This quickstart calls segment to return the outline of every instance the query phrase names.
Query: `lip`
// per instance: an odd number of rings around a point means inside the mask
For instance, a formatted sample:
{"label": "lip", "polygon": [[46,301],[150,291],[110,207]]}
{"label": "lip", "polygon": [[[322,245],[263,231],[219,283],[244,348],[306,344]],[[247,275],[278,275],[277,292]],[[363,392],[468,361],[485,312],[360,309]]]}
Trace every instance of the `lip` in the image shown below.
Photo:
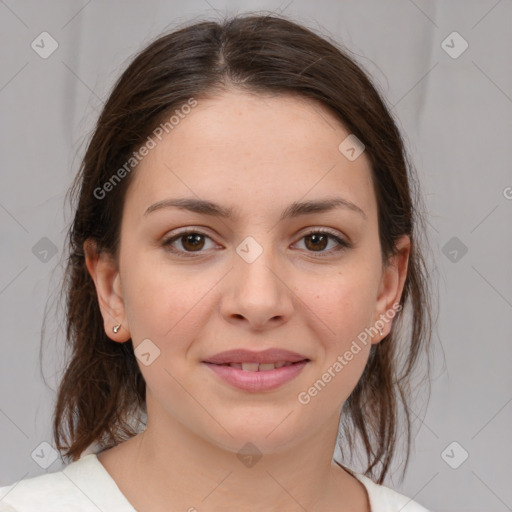
{"label": "lip", "polygon": [[219,353],[204,360],[203,363],[210,363],[218,365],[232,363],[239,363],[250,362],[262,364],[283,361],[294,363],[307,359],[309,359],[304,355],[282,349],[272,348],[261,351],[252,351],[245,349],[235,349]]}
{"label": "lip", "polygon": [[[216,364],[209,362],[202,362],[219,377],[229,384],[239,389],[252,392],[269,391],[277,388],[299,375],[304,368],[310,361],[308,360],[302,360],[291,365],[264,371],[248,371],[220,364]],[[247,359],[243,362],[249,362]]]}

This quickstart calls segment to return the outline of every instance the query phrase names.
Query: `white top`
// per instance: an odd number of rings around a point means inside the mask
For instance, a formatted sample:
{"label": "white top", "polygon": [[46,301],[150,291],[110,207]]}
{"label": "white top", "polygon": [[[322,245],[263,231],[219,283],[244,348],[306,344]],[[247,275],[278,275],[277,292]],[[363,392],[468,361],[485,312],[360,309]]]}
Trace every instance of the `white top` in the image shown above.
{"label": "white top", "polygon": [[[121,492],[116,483],[94,453],[90,453],[71,463],[62,470],[18,481],[12,485],[0,488],[0,512],[137,512]],[[367,489],[372,512],[429,512],[424,508],[406,497],[388,488],[375,483],[364,475],[352,473]]]}

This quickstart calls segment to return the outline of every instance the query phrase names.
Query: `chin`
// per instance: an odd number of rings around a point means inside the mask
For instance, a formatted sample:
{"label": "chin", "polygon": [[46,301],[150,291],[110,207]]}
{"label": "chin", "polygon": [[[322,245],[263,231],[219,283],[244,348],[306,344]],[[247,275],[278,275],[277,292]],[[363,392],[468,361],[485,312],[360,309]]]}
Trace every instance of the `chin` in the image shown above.
{"label": "chin", "polygon": [[218,424],[213,432],[210,428],[208,436],[211,442],[224,449],[237,454],[241,451],[252,451],[263,454],[269,454],[282,452],[291,447],[301,436],[300,432],[294,430],[291,418],[281,412],[279,415],[268,414],[264,419],[254,420],[254,414],[250,415],[238,414],[229,421],[226,417],[222,422],[222,428]]}

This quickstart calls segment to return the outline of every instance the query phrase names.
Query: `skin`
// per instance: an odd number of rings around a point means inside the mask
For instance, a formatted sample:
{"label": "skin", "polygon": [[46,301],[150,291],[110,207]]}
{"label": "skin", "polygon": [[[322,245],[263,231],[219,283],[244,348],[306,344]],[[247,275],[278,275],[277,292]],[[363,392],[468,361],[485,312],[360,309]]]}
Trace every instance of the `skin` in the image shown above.
{"label": "skin", "polygon": [[[97,457],[135,508],[145,512],[161,510],[314,511],[337,510],[362,512],[370,510],[366,491],[355,477],[332,462],[341,407],[359,380],[367,360],[371,344],[379,342],[391,330],[391,320],[361,350],[306,406],[297,402],[298,393],[308,390],[365,329],[371,326],[399,301],[406,275],[410,244],[406,236],[399,240],[397,254],[384,266],[381,259],[376,200],[372,184],[370,163],[365,153],[351,162],[337,148],[350,132],[325,108],[314,101],[291,95],[258,95],[233,90],[203,100],[145,157],[136,171],[125,198],[118,259],[95,252],[93,244],[85,243],[88,270],[94,279],[108,336],[121,344],[131,337],[135,347],[148,338],[160,349],[160,355],[148,366],[138,363],[147,384],[147,427],[144,432]],[[312,360],[296,378],[272,391],[253,393],[231,387],[200,362],[218,352],[241,347],[257,351],[275,347],[296,351]],[[224,219],[170,207],[144,214],[150,206],[165,199],[181,197],[206,199],[237,211],[238,218]],[[279,221],[280,214],[291,202],[332,198],[336,195],[362,208],[365,216],[347,207]],[[181,237],[172,246],[184,256],[170,252],[162,243],[180,228],[194,228],[208,235],[199,240],[199,253]],[[305,236],[313,228],[331,228],[352,247],[341,249],[332,237],[326,246]],[[264,251],[253,263],[246,262],[235,250],[248,235],[254,238]],[[236,454],[248,441],[257,447],[262,457],[252,468],[242,464]],[[122,327],[116,335],[111,328],[119,323]]]}

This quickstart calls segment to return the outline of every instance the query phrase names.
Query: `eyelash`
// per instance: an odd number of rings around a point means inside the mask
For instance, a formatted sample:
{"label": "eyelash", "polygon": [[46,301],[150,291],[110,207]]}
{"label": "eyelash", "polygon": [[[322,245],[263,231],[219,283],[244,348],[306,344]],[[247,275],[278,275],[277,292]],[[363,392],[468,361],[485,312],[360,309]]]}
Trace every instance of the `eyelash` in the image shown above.
{"label": "eyelash", "polygon": [[[194,234],[203,236],[211,239],[211,237],[202,231],[193,229],[188,229],[190,230],[180,232],[166,239],[162,243],[163,247],[170,252],[180,256],[191,258],[199,256],[206,251],[189,251],[179,250],[173,247],[172,248],[172,243],[187,235]],[[301,240],[306,237],[314,234],[325,235],[334,240],[339,244],[337,248],[326,251],[306,251],[316,255],[316,257],[325,257],[329,256],[334,252],[338,252],[352,247],[352,244],[341,238],[334,232],[326,228],[321,229],[312,230],[304,234],[300,239]]]}

